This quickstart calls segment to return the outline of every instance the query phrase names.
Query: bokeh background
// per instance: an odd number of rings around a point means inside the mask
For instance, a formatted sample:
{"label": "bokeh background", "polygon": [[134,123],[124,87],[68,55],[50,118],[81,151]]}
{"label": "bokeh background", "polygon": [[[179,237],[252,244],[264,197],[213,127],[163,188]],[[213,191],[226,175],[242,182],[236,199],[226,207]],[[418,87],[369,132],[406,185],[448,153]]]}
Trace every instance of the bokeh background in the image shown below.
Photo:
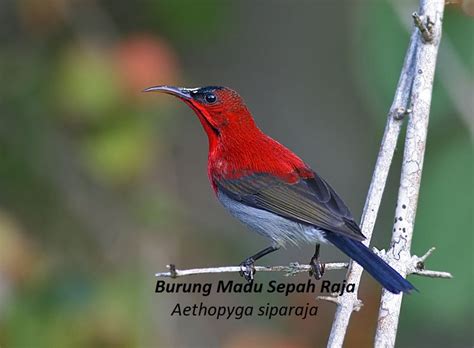
{"label": "bokeh background", "polygon": [[[335,308],[332,303],[319,303],[319,317],[303,321],[297,317],[264,319],[218,320],[206,318],[169,318],[175,302],[223,305],[303,305],[314,300],[314,296],[223,295],[204,298],[199,295],[155,295],[155,272],[164,270],[167,263],[175,263],[181,268],[236,264],[268,243],[245,229],[220,207],[209,186],[206,174],[207,140],[197,119],[187,107],[171,97],[140,93],[143,88],[161,83],[186,86],[225,85],[240,91],[262,129],[292,149],[336,187],[358,219],[362,210],[384,126],[408,43],[411,13],[418,8],[415,1],[250,1],[209,0],[197,1],[0,0],[0,347],[318,347],[326,344]],[[421,292],[404,299],[397,343],[399,347],[473,346],[473,149],[472,145],[474,48],[473,1],[452,1],[447,5],[434,92],[426,158],[412,252],[420,255],[434,245],[438,249],[426,262],[429,269],[452,271],[454,280],[409,278]],[[372,343],[381,288],[369,277],[364,275],[360,295],[366,305],[352,317],[346,347],[366,347]],[[389,243],[403,146],[400,142],[376,227],[374,245],[384,249]],[[266,258],[260,264],[287,264],[291,261],[307,262],[313,251],[312,246],[285,249]],[[278,274],[258,274],[259,280],[306,281],[306,274],[289,280]],[[323,258],[332,261],[347,259],[331,247],[323,248]],[[212,275],[187,280],[216,282],[221,277]],[[328,273],[329,279],[342,280],[344,271]],[[235,273],[222,278],[240,280]]]}

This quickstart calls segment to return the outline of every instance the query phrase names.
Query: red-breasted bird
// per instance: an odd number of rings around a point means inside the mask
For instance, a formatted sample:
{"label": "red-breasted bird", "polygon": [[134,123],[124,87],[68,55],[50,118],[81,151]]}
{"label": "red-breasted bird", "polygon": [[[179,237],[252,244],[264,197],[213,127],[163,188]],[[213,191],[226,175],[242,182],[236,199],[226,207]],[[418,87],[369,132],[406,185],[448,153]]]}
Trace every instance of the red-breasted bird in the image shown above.
{"label": "red-breasted bird", "polygon": [[253,281],[255,261],[287,244],[316,243],[316,252],[310,262],[313,274],[318,280],[324,271],[324,264],[319,262],[319,242],[330,243],[338,248],[359,264],[385,288],[393,293],[408,292],[416,288],[361,242],[365,238],[346,205],[328,183],[291,151],[265,134],[259,129],[241,97],[234,91],[225,87],[212,86],[200,88],[185,88],[164,86],[146,88],[146,92],[162,92],[179,98],[192,108],[197,115],[208,137],[209,142],[208,165],[208,175],[213,189],[218,199],[231,214],[250,228],[271,240],[272,245],[241,262],[242,275],[249,281]]}

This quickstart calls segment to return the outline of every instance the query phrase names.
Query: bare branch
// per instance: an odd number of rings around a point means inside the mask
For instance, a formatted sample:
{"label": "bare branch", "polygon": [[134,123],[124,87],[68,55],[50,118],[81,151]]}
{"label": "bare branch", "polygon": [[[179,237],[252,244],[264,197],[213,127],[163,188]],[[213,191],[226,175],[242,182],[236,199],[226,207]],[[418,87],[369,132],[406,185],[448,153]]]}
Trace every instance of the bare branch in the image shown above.
{"label": "bare branch", "polygon": [[337,304],[339,304],[339,297],[336,295],[332,295],[334,296],[319,296],[318,295],[317,300],[322,300]]}
{"label": "bare branch", "polygon": [[[162,277],[175,278],[193,275],[223,273],[237,273],[241,271],[241,266],[225,266],[205,268],[198,268],[182,270],[177,269],[173,263],[166,266],[170,270],[166,272],[155,273],[155,277]],[[287,277],[300,273],[307,272],[311,269],[310,265],[295,263],[291,263],[287,266],[255,266],[255,270],[259,272],[285,272]],[[412,273],[423,276],[441,278],[452,278],[452,274],[445,272],[431,271],[419,269],[415,269]],[[348,268],[348,263],[327,263],[325,266],[325,270],[339,270]]]}
{"label": "bare branch", "polygon": [[[431,254],[433,248],[420,258],[411,256],[411,244],[418,201],[426,142],[434,76],[439,45],[441,37],[442,19],[444,8],[444,0],[420,0],[420,7],[421,19],[415,17],[415,24],[420,30],[418,37],[419,42],[415,62],[415,72],[411,94],[412,112],[408,122],[401,176],[395,216],[395,222],[390,249],[386,253],[388,263],[403,276],[420,268],[424,268],[424,260]],[[395,295],[383,289],[375,340],[375,347],[393,347],[395,343],[403,294]],[[430,31],[430,39],[427,40],[425,28]],[[438,275],[434,273],[426,272],[431,275]],[[426,271],[420,269],[421,274]],[[426,18],[425,22],[419,23]]]}
{"label": "bare branch", "polygon": [[453,277],[451,273],[447,272],[438,271],[424,270],[418,270],[420,271],[415,271],[411,274],[414,274],[432,278],[437,278],[452,279]]}
{"label": "bare branch", "polygon": [[[201,268],[182,270],[176,269],[175,265],[171,264],[166,267],[171,270],[168,272],[155,273],[155,277],[168,277],[175,278],[185,276],[202,274],[223,273],[238,273],[242,270],[240,266],[229,266],[205,268]],[[311,265],[301,265],[298,263],[291,263],[287,266],[255,266],[255,270],[258,272],[285,272],[287,276],[294,275],[298,273],[307,272],[311,269]],[[325,266],[325,270],[334,270],[347,269],[349,263],[327,263]]]}
{"label": "bare branch", "polygon": [[[336,293],[334,294],[331,295],[333,296],[318,296],[317,299],[320,300],[328,301],[329,302],[337,304],[335,305],[339,305],[341,304],[341,300],[339,295]],[[361,300],[357,299],[354,304],[353,306],[353,310],[351,311],[355,311],[357,312],[363,307],[363,303]]]}

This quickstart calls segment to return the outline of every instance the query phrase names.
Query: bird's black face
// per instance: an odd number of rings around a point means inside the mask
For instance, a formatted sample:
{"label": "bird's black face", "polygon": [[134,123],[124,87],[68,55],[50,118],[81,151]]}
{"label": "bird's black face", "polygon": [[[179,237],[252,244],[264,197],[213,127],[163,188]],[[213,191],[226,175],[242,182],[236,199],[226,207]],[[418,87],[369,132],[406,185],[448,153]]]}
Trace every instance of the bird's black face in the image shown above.
{"label": "bird's black face", "polygon": [[218,95],[218,91],[225,89],[223,88],[225,87],[213,86],[209,86],[207,87],[197,88],[190,91],[190,96],[192,97],[194,101],[204,105],[209,105],[216,104],[220,102]]}

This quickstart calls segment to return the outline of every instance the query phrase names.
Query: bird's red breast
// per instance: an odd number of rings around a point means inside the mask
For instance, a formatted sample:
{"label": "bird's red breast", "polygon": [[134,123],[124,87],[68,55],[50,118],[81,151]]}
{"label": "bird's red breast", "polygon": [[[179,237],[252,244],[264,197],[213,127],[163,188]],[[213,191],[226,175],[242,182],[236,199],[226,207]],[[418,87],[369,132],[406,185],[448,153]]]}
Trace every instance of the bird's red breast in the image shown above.
{"label": "bird's red breast", "polygon": [[218,141],[209,147],[208,168],[208,175],[214,190],[216,191],[216,186],[214,182],[215,178],[236,179],[254,174],[268,174],[276,177],[290,184],[295,183],[301,179],[311,178],[314,177],[314,173],[301,159],[288,149],[259,130],[251,118],[249,113],[250,122],[246,125],[241,125],[232,129],[228,129],[225,134],[220,134]]}
{"label": "bird's red breast", "polygon": [[198,104],[193,106],[207,134],[209,140],[208,175],[214,191],[217,191],[214,178],[236,179],[253,174],[269,174],[282,179],[288,183],[294,183],[303,178],[310,178],[314,176],[313,172],[300,158],[287,148],[262,132],[257,126],[250,112],[238,94],[230,89],[214,90],[215,95],[220,102],[212,105]]}

